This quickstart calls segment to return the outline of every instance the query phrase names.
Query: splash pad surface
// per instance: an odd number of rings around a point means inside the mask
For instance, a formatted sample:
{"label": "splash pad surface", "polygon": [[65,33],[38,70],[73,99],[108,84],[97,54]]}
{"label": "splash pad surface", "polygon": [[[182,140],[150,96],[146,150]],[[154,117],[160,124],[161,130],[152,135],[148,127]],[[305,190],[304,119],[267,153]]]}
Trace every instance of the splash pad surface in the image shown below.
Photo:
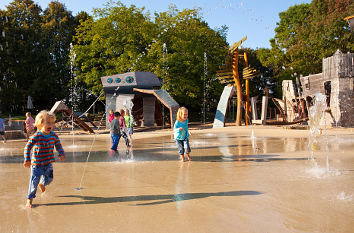
{"label": "splash pad surface", "polygon": [[[24,140],[10,141],[5,144],[0,143],[0,196],[0,232],[351,232],[354,227],[354,207],[354,153],[353,132],[349,130],[328,130],[328,140],[330,171],[325,171],[325,158],[323,145],[319,144],[314,152],[317,168],[309,158],[310,152],[308,148],[308,130],[287,130],[276,128],[255,127],[251,138],[251,127],[229,127],[223,129],[194,131],[190,141],[193,161],[183,163],[179,161],[176,147],[169,133],[136,133],[133,150],[126,151],[123,140],[119,143],[119,154],[111,156],[107,153],[110,145],[109,135],[99,135],[96,139],[88,162],[86,163],[87,156],[92,143],[93,136],[75,136],[75,146],[71,136],[60,136],[67,158],[65,162],[55,162],[54,167],[54,181],[43,194],[38,190],[33,209],[24,208],[28,185],[29,170],[22,167]],[[87,165],[81,188],[80,183],[84,169]]]}

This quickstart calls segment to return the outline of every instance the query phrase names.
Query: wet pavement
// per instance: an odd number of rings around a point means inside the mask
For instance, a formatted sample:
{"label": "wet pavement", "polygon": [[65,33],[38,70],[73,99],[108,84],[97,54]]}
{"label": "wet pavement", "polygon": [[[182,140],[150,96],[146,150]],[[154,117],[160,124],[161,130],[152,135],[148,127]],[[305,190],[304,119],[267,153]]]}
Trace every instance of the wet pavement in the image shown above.
{"label": "wet pavement", "polygon": [[[333,135],[323,138],[313,153],[315,160],[309,160],[311,153],[308,147],[308,137],[295,137],[288,133],[277,137],[241,135],[234,133],[208,133],[194,134],[190,141],[193,161],[189,162],[181,162],[177,154],[176,146],[170,136],[152,137],[135,140],[132,150],[127,150],[122,140],[119,146],[119,153],[112,156],[107,151],[110,145],[109,135],[98,137],[66,137],[61,139],[67,156],[65,162],[54,163],[54,180],[45,193],[38,192],[32,209],[24,208],[30,170],[22,167],[24,140],[9,141],[5,144],[0,143],[0,232],[354,232],[354,140],[353,135]],[[329,159],[329,170],[326,170],[326,159],[327,155]]]}

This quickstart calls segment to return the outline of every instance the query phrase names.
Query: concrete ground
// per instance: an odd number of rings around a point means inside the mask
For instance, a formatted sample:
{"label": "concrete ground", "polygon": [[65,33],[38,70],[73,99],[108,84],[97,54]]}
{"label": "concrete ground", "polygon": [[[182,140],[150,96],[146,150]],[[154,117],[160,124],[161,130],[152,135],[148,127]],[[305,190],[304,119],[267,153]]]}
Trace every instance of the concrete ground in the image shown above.
{"label": "concrete ground", "polygon": [[0,140],[0,232],[214,232],[353,232],[354,226],[354,138],[352,129],[338,129],[324,130],[317,146],[308,147],[308,130],[292,130],[279,127],[252,126],[248,127],[230,127],[215,129],[192,130],[191,144],[193,161],[183,163],[178,159],[176,146],[171,137],[172,133],[169,129],[134,134],[134,144],[132,150],[127,150],[122,140],[119,146],[119,154],[109,156],[110,138],[108,134],[89,135],[79,134],[64,134],[60,136],[67,158],[64,162],[55,162],[54,167],[54,180],[45,193],[38,190],[32,210],[24,207],[28,187],[29,169],[22,167],[24,140],[13,140],[3,144]]}

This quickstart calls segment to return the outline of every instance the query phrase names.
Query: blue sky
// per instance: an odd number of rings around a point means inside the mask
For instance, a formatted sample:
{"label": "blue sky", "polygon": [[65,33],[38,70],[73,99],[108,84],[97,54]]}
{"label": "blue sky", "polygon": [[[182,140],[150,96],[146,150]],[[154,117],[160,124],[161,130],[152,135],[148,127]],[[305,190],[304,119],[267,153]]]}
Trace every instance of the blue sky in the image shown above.
{"label": "blue sky", "polygon": [[[140,8],[144,6],[150,13],[167,11],[170,4],[176,5],[179,10],[186,8],[201,8],[203,19],[208,23],[211,28],[221,27],[223,25],[228,26],[227,41],[231,44],[240,40],[247,35],[247,40],[243,43],[243,47],[247,47],[255,49],[263,47],[270,48],[269,39],[274,38],[274,30],[279,19],[279,13],[286,10],[292,5],[304,3],[310,3],[310,0],[133,0],[120,0],[126,6],[134,5]],[[68,10],[72,11],[74,15],[81,11],[85,11],[92,14],[92,8],[102,8],[108,0],[58,0],[64,3]],[[49,5],[50,0],[33,0],[44,9]],[[0,9],[5,9],[8,4],[13,1],[5,0],[1,0],[0,5]]]}

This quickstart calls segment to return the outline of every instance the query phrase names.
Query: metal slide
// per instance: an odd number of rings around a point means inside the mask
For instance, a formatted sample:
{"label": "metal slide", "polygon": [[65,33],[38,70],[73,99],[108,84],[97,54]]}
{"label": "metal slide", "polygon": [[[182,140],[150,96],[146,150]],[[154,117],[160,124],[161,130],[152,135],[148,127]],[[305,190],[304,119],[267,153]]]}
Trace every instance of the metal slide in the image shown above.
{"label": "metal slide", "polygon": [[63,112],[66,116],[71,117],[72,117],[74,122],[81,128],[86,131],[90,131],[88,132],[93,133],[95,132],[83,121],[78,117],[77,117],[75,113],[74,113],[61,101],[57,101],[50,111],[50,112],[55,113]]}

